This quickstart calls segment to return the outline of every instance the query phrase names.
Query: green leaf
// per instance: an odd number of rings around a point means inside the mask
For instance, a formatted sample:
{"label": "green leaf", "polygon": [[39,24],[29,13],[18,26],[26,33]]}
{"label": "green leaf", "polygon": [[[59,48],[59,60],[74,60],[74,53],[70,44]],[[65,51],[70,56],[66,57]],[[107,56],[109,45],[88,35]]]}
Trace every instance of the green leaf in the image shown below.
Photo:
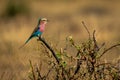
{"label": "green leaf", "polygon": [[59,52],[58,51],[56,55],[58,59],[62,59],[62,54]]}
{"label": "green leaf", "polygon": [[61,63],[63,67],[66,67],[67,65],[68,64],[64,61]]}

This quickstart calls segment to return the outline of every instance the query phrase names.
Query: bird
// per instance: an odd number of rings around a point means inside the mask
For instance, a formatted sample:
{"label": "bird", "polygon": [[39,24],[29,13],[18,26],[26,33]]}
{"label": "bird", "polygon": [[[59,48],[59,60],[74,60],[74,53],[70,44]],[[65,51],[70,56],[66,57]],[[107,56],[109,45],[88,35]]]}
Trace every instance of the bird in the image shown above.
{"label": "bird", "polygon": [[20,48],[24,47],[32,38],[37,37],[41,37],[41,36],[45,29],[46,24],[48,21],[48,19],[46,18],[39,18],[38,21],[37,28],[36,26],[32,33],[22,46]]}

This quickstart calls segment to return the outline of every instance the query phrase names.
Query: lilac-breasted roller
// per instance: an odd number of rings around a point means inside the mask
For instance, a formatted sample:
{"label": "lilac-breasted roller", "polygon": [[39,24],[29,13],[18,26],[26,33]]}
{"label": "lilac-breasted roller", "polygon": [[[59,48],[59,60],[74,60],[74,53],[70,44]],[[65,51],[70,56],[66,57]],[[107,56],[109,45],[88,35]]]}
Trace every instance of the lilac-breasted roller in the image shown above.
{"label": "lilac-breasted roller", "polygon": [[48,21],[46,18],[40,18],[38,21],[38,25],[37,26],[33,31],[31,35],[26,41],[20,48],[24,46],[26,44],[34,37],[40,37],[44,31],[45,30],[45,26]]}

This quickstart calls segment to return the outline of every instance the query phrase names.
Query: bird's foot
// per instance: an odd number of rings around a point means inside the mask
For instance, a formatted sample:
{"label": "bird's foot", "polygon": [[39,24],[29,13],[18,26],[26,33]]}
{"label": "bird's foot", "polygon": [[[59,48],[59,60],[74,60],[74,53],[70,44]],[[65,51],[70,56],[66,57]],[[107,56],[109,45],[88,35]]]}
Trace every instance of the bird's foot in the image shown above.
{"label": "bird's foot", "polygon": [[40,41],[40,39],[37,39],[37,41]]}

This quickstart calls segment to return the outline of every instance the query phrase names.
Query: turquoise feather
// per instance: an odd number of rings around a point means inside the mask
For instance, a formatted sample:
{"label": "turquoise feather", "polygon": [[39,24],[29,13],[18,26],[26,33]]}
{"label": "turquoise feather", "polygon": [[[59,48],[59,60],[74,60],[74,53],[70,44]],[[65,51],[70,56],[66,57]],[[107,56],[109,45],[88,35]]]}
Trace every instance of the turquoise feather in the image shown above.
{"label": "turquoise feather", "polygon": [[25,43],[25,44],[29,42],[29,40],[30,40],[34,37],[38,37],[42,35],[42,31],[41,33],[38,29],[38,31],[34,33],[29,37]]}

